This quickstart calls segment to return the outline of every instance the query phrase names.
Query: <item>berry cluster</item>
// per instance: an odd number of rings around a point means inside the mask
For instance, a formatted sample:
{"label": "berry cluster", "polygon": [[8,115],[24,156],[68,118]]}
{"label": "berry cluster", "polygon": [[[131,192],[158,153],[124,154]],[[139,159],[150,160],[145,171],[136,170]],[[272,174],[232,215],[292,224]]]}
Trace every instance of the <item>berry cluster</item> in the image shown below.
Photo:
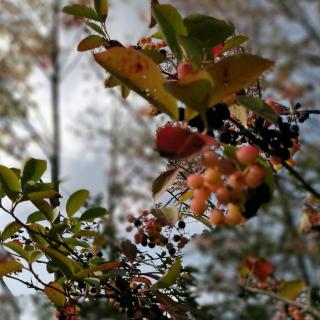
{"label": "berry cluster", "polygon": [[154,43],[152,42],[152,38],[150,37],[145,37],[141,39],[140,39],[137,46],[137,49],[141,49],[154,50],[159,51],[164,50],[164,51],[160,53],[164,53],[165,50],[162,48],[165,48],[167,45],[166,41],[162,40],[158,41],[160,42]]}
{"label": "berry cluster", "polygon": [[266,127],[262,118],[258,117],[254,124],[253,132],[257,135],[258,139],[257,143],[258,143],[262,150],[264,150],[267,154],[271,156],[270,159],[273,165],[277,165],[281,163],[281,161],[287,161],[291,165],[295,165],[292,156],[301,148],[298,142],[299,132],[299,126],[295,124],[291,124],[281,117],[279,115],[278,122],[278,128],[273,128],[272,126]]}
{"label": "berry cluster", "polygon": [[[170,255],[175,255],[177,251],[183,248],[189,241],[184,235],[184,231],[186,224],[182,220],[177,223],[177,227],[174,228],[166,223],[165,219],[162,219],[156,216],[147,210],[142,210],[139,217],[137,218],[132,215],[128,216],[128,222],[132,224],[126,228],[127,232],[131,232],[134,228],[137,230],[134,236],[134,240],[136,244],[140,244],[145,247],[153,248],[157,246],[165,247],[168,251]],[[176,230],[176,232],[172,231]]]}
{"label": "berry cluster", "polygon": [[270,200],[270,191],[268,186],[265,181],[267,170],[256,162],[260,152],[257,148],[250,145],[239,147],[235,154],[236,161],[231,159],[226,159],[220,156],[215,152],[209,151],[204,154],[203,164],[206,168],[202,174],[198,173],[194,173],[188,177],[187,184],[193,191],[193,199],[189,207],[195,215],[201,215],[207,210],[209,206],[214,207],[210,200],[213,193],[217,201],[216,207],[212,209],[209,218],[213,225],[227,224],[231,226],[239,224],[254,216],[262,204]]}

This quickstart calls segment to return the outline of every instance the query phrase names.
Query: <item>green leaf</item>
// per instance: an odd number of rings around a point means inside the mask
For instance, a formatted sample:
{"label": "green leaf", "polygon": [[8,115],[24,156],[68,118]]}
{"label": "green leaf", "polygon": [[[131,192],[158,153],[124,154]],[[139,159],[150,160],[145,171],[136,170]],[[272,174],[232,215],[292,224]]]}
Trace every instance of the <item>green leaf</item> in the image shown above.
{"label": "green leaf", "polygon": [[59,209],[58,207],[54,209],[53,209],[49,203],[44,200],[32,200],[32,203],[44,214],[48,221],[53,222],[55,221],[59,214]]}
{"label": "green leaf", "polygon": [[22,228],[22,225],[15,221],[10,223],[4,228],[4,229],[2,233],[2,241],[4,241],[11,237],[13,235],[19,230]]}
{"label": "green leaf", "polygon": [[277,123],[278,116],[276,114],[268,104],[267,104],[261,99],[250,96],[238,96],[237,98],[237,102],[245,107],[250,110],[254,112],[264,119],[269,121],[273,123]]}
{"label": "green leaf", "polygon": [[104,37],[106,36],[105,33],[101,27],[95,23],[87,21],[86,20],[86,25],[93,30],[99,34]]}
{"label": "green leaf", "polygon": [[81,215],[80,220],[81,221],[93,221],[94,219],[103,217],[108,214],[108,212],[105,208],[99,207],[95,207],[97,208],[91,208],[87,210]]}
{"label": "green leaf", "polygon": [[57,191],[53,190],[48,190],[46,191],[40,191],[28,193],[27,196],[31,201],[33,201],[45,199],[61,198],[60,194]]}
{"label": "green leaf", "polygon": [[241,35],[239,35],[225,41],[224,46],[224,52],[239,46],[245,42],[248,41],[249,38],[245,36]]}
{"label": "green leaf", "polygon": [[151,287],[152,290],[162,289],[164,288],[168,288],[175,283],[175,282],[179,276],[181,271],[181,262],[179,258],[177,258],[177,260],[175,262],[162,278]]}
{"label": "green leaf", "polygon": [[209,16],[197,14],[198,15],[191,15],[185,18],[184,23],[187,28],[188,32],[188,36],[195,38],[203,42],[205,46],[211,48],[225,41],[228,37],[232,35],[234,31],[234,26],[231,24],[219,19],[214,18]]}
{"label": "green leaf", "polygon": [[61,307],[65,305],[66,299],[64,288],[58,283],[56,282],[50,282],[49,284],[45,286],[44,291],[44,292],[52,303],[56,306]]}
{"label": "green leaf", "polygon": [[7,260],[0,262],[0,278],[11,273],[16,272],[21,272],[23,268],[23,265],[19,262],[15,260]]}
{"label": "green leaf", "polygon": [[158,108],[162,112],[166,113],[174,119],[178,119],[178,111],[176,99],[164,90],[163,86],[165,80],[158,66],[149,58],[139,51],[132,48],[114,47],[104,52],[95,54],[94,56],[96,61],[112,75],[128,87],[144,98],[150,103]]}
{"label": "green leaf", "polygon": [[27,224],[31,224],[36,222],[46,220],[46,219],[45,215],[41,212],[39,211],[37,211],[32,213],[28,216],[27,220]]}
{"label": "green leaf", "polygon": [[156,5],[152,7],[152,15],[157,22],[159,26],[160,30],[173,53],[174,53],[178,61],[180,61],[182,57],[182,53],[177,38],[179,36],[187,36],[187,29],[180,14],[173,6],[169,5]]}
{"label": "green leaf", "polygon": [[162,194],[168,190],[168,189],[176,179],[179,172],[179,170],[172,169],[174,170],[169,170],[160,174],[154,181],[152,185],[152,194],[154,199],[157,200]]}
{"label": "green leaf", "polygon": [[111,270],[117,268],[118,268],[122,265],[120,263],[116,261],[111,261],[113,262],[108,262],[98,265],[98,266],[87,269],[85,269],[76,274],[77,277],[84,277],[90,274],[97,272],[102,272]]}
{"label": "green leaf", "polygon": [[202,63],[202,59],[206,51],[205,49],[204,51],[203,44],[198,39],[190,37],[184,36],[179,36],[178,39],[179,44],[183,52],[183,56],[184,56],[186,61],[190,61],[199,67]]}
{"label": "green leaf", "polygon": [[213,83],[209,73],[203,70],[199,70],[185,76],[181,79],[177,81],[169,81],[164,84],[164,88],[179,100],[183,103],[190,108],[199,112],[203,112],[210,106],[209,102],[212,95],[213,89]]}
{"label": "green leaf", "polygon": [[45,234],[45,229],[42,225],[34,223],[29,225],[28,226],[27,231],[32,241],[36,242],[37,244],[41,246],[45,246],[47,243],[46,239],[44,238]]}
{"label": "green leaf", "polygon": [[75,4],[73,5],[66,6],[63,8],[63,12],[67,14],[76,16],[89,19],[90,20],[101,21],[101,19],[98,15],[93,8],[88,7],[80,5]]}
{"label": "green leaf", "polygon": [[38,259],[43,255],[43,252],[39,250],[34,250],[30,252],[29,253],[28,262],[31,264]]}
{"label": "green leaf", "polygon": [[278,292],[279,295],[284,298],[290,299],[294,299],[302,292],[305,287],[305,283],[301,280],[294,280],[292,281],[288,281],[283,283],[280,288]]}
{"label": "green leaf", "polygon": [[168,58],[163,54],[156,50],[148,49],[144,49],[140,51],[148,57],[152,59],[155,63],[159,65],[160,64],[164,62],[168,61]]}
{"label": "green leaf", "polygon": [[22,175],[21,180],[21,185],[23,188],[25,184],[29,181],[37,181],[42,177],[45,172],[47,168],[47,163],[45,160],[41,160],[33,158],[32,158],[28,160],[24,166]]}
{"label": "green leaf", "polygon": [[56,250],[54,249],[49,248],[45,247],[41,247],[43,251],[47,256],[59,269],[68,279],[72,277],[75,273],[74,266],[71,259],[70,259]]}
{"label": "green leaf", "polygon": [[13,171],[7,167],[0,165],[0,180],[1,186],[6,195],[12,200],[16,200],[19,194],[20,190],[20,183],[18,178],[14,172],[15,171]]}
{"label": "green leaf", "polygon": [[39,182],[29,181],[25,183],[23,187],[23,193],[26,195],[30,193],[35,192],[46,191],[53,190],[53,184],[51,183],[45,183]]}
{"label": "green leaf", "polygon": [[90,230],[81,230],[77,232],[74,236],[77,238],[86,237],[84,238],[95,237],[99,235],[99,233],[98,232]]}
{"label": "green leaf", "polygon": [[77,49],[79,52],[83,52],[95,49],[105,45],[108,45],[108,41],[104,38],[98,35],[89,35],[81,41],[78,45]]}
{"label": "green leaf", "polygon": [[206,69],[212,77],[214,84],[213,94],[210,100],[210,105],[214,105],[221,102],[225,98],[230,95],[237,92],[242,89],[253,85],[255,82],[264,71],[270,68],[275,64],[271,61],[254,55],[244,54],[239,54],[225,58],[218,62],[213,64]]}
{"label": "green leaf", "polygon": [[109,1],[107,0],[94,0],[94,6],[97,13],[103,22],[105,22],[107,18],[109,9]]}
{"label": "green leaf", "polygon": [[4,243],[3,245],[10,249],[19,255],[19,256],[27,261],[28,261],[29,257],[29,255],[27,251],[23,249],[22,243],[21,245],[18,241],[10,241],[12,242]]}
{"label": "green leaf", "polygon": [[89,196],[89,191],[84,189],[82,189],[73,193],[69,198],[66,205],[66,211],[69,218],[70,218],[82,207]]}

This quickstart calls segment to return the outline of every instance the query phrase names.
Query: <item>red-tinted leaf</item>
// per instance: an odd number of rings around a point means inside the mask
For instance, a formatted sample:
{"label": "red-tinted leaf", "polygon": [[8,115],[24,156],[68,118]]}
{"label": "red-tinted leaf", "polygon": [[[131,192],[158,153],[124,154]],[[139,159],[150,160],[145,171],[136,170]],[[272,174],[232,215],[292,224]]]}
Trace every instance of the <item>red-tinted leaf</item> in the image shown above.
{"label": "red-tinted leaf", "polygon": [[252,274],[260,280],[265,281],[273,271],[273,267],[271,263],[270,263],[266,260],[262,258],[251,257],[247,257],[245,260],[245,264]]}
{"label": "red-tinted leaf", "polygon": [[182,159],[197,154],[205,149],[217,144],[216,140],[210,136],[198,133],[193,133],[187,129],[176,127],[172,127],[168,126],[159,129],[157,133],[156,144],[157,149],[161,156],[174,159]]}
{"label": "red-tinted leaf", "polygon": [[149,286],[152,284],[150,280],[148,278],[144,277],[135,277],[130,281],[141,283],[143,283]]}
{"label": "red-tinted leaf", "polygon": [[123,241],[121,245],[122,250],[124,254],[130,262],[134,262],[136,258],[137,254],[137,249],[136,245],[133,244],[129,241]]}
{"label": "red-tinted leaf", "polygon": [[224,51],[225,47],[223,43],[220,44],[212,48],[212,54],[213,58],[216,58],[221,55]]}

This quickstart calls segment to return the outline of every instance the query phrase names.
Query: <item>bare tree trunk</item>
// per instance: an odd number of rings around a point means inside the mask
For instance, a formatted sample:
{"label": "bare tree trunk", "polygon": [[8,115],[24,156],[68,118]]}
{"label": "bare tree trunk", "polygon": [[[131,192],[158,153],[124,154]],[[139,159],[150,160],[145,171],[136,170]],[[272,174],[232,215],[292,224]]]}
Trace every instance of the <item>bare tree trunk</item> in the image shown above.
{"label": "bare tree trunk", "polygon": [[[59,191],[60,162],[61,149],[60,124],[60,102],[59,104],[60,96],[60,78],[59,43],[60,23],[59,18],[61,9],[59,0],[54,0],[53,4],[52,13],[52,17],[51,46],[51,59],[53,70],[50,81],[51,89],[51,103],[52,113],[53,135],[53,143],[51,157],[51,177],[54,184],[54,190]],[[55,206],[59,205],[58,201]]]}

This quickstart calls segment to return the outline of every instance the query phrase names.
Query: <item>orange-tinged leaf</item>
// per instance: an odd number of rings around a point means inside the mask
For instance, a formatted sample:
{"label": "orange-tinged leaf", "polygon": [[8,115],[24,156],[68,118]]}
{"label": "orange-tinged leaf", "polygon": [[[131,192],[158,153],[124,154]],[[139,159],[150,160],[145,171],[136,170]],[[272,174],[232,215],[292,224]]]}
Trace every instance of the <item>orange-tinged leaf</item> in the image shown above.
{"label": "orange-tinged leaf", "polygon": [[114,47],[104,52],[95,54],[94,56],[96,61],[112,75],[118,79],[129,88],[134,91],[160,110],[165,113],[166,113],[174,119],[178,119],[178,111],[176,99],[171,95],[165,91],[163,87],[165,80],[158,66],[151,59],[140,52],[132,48]]}
{"label": "orange-tinged leaf", "polygon": [[19,262],[15,260],[11,260],[10,259],[0,262],[0,278],[11,273],[16,272],[21,272],[23,268],[23,265]]}
{"label": "orange-tinged leaf", "polygon": [[143,283],[150,286],[151,284],[151,283],[150,279],[149,279],[145,277],[135,277],[130,281],[135,282]]}
{"label": "orange-tinged leaf", "polygon": [[107,45],[107,40],[104,38],[100,36],[96,35],[89,35],[89,36],[82,40],[79,44],[77,48],[78,52],[82,52],[95,49],[104,45]]}
{"label": "orange-tinged leaf", "polygon": [[129,241],[128,239],[127,241],[123,241],[121,244],[121,248],[124,254],[130,262],[134,262],[136,258],[137,254],[137,246]]}
{"label": "orange-tinged leaf", "polygon": [[230,56],[210,66],[206,69],[210,74],[214,83],[213,95],[210,101],[210,105],[214,105],[222,101],[226,97],[241,90],[254,84],[255,82],[264,71],[270,68],[275,64],[271,61],[255,55],[243,54]]}
{"label": "orange-tinged leaf", "polygon": [[50,300],[54,305],[60,307],[64,306],[66,299],[64,288],[57,282],[50,282],[49,284],[45,286],[44,291],[44,292]]}

